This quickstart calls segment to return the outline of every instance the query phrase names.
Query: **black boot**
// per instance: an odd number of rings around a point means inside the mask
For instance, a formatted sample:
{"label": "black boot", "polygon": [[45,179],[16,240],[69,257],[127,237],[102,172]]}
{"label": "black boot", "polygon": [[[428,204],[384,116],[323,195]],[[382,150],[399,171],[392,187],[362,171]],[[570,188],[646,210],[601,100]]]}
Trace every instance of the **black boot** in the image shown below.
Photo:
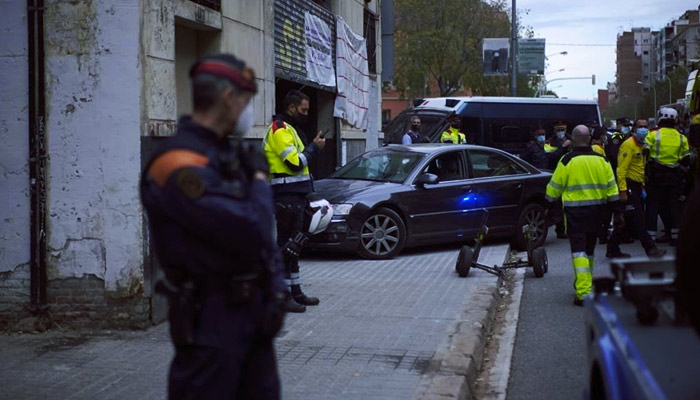
{"label": "black boot", "polygon": [[653,247],[646,251],[647,256],[653,258],[658,258],[662,257],[666,254],[666,250],[660,249],[656,248],[658,247]]}
{"label": "black boot", "polygon": [[287,298],[285,304],[285,310],[286,312],[297,313],[303,313],[306,311],[306,307],[304,305],[300,304],[289,294],[288,293]]}
{"label": "black boot", "polygon": [[291,285],[291,292],[293,297],[296,302],[302,305],[313,306],[317,306],[320,302],[319,298],[306,296],[302,291],[299,285]]}

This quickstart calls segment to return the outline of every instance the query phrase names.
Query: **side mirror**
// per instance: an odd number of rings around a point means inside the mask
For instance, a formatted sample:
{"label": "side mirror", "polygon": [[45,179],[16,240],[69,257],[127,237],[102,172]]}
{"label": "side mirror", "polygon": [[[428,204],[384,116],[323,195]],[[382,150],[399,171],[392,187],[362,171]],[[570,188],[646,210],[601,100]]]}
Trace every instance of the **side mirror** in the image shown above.
{"label": "side mirror", "polygon": [[419,187],[423,187],[427,184],[436,184],[440,181],[437,175],[429,173],[423,173],[414,181],[415,185]]}

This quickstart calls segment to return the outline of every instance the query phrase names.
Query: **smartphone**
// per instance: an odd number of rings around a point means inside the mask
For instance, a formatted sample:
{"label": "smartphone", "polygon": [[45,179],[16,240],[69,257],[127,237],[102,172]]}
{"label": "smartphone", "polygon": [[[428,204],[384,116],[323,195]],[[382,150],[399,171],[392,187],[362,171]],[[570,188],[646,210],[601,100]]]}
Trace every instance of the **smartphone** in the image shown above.
{"label": "smartphone", "polygon": [[331,129],[327,129],[323,131],[319,134],[320,138],[325,138],[325,137],[330,130]]}

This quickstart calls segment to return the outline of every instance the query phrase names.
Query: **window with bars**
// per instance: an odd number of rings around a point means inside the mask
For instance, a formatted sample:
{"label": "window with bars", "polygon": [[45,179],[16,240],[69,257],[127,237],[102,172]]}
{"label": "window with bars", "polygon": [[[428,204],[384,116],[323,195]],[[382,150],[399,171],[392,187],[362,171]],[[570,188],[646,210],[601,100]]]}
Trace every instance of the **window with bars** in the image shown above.
{"label": "window with bars", "polygon": [[364,14],[363,35],[366,39],[368,62],[368,69],[370,74],[377,74],[376,50],[377,52],[376,34],[377,16],[367,9],[364,9]]}
{"label": "window with bars", "polygon": [[195,3],[212,9],[216,11],[221,11],[221,0],[189,0]]}

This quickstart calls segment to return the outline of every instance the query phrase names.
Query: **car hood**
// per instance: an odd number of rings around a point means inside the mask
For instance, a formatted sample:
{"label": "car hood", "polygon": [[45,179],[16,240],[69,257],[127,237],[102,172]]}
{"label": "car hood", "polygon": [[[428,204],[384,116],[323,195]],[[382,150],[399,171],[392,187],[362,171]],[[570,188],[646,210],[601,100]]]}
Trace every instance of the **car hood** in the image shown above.
{"label": "car hood", "polygon": [[391,190],[401,186],[401,184],[386,182],[366,181],[362,180],[342,179],[323,179],[314,182],[314,192],[312,198],[323,198],[333,204],[339,204],[347,202],[356,202],[380,193],[390,192]]}

